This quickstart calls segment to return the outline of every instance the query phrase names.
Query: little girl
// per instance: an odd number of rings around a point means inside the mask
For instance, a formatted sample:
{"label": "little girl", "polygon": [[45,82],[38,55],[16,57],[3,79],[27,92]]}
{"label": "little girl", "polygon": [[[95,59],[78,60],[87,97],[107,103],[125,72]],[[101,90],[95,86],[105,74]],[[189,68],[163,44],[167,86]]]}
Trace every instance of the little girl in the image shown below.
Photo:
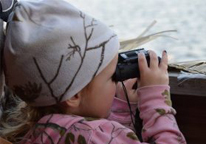
{"label": "little girl", "polygon": [[143,121],[142,137],[144,142],[140,142],[133,129],[127,104],[123,96],[121,88],[116,89],[116,84],[112,78],[116,68],[118,58],[119,42],[117,36],[107,26],[64,1],[60,0],[42,0],[33,2],[25,1],[17,2],[7,19],[4,14],[4,19],[8,22],[7,27],[5,44],[3,53],[4,65],[4,69],[6,84],[15,95],[21,98],[24,102],[20,101],[18,107],[8,115],[7,126],[4,122],[4,128],[1,128],[1,136],[6,139],[16,143],[25,144],[124,144],[158,143],[165,144],[186,144],[185,140],[177,125],[174,115],[176,112],[171,106],[167,68],[167,53],[163,52],[161,64],[158,64],[158,58],[154,52],[150,50],[150,67],[148,67],[147,62],[143,54],[139,54],[139,64],[141,76],[138,82],[138,91],[133,90],[132,87],[135,81],[131,79],[125,83],[128,90],[129,97],[133,112],[138,107],[140,111],[140,116]]}

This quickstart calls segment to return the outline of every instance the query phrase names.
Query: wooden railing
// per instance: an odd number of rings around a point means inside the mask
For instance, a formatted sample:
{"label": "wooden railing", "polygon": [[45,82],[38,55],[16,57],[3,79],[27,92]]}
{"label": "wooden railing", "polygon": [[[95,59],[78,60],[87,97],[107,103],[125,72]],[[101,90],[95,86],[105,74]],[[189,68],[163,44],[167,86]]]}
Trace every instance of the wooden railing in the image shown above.
{"label": "wooden railing", "polygon": [[202,78],[197,78],[189,79],[183,82],[179,82],[177,78],[179,77],[180,72],[170,70],[169,76],[170,75],[171,96],[173,104],[173,107],[176,109],[177,113],[176,117],[178,125],[180,129],[184,135],[188,143],[189,144],[205,144],[206,138],[206,79]]}

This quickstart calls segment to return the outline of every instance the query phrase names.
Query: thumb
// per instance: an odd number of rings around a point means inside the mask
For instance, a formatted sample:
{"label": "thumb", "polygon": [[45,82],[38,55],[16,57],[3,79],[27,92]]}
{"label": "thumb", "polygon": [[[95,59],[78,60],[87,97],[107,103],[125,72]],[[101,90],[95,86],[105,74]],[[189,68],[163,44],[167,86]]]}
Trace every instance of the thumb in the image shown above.
{"label": "thumb", "polygon": [[137,78],[131,78],[133,79],[129,79],[125,81],[124,80],[125,87],[129,89],[132,89],[134,85],[137,81]]}

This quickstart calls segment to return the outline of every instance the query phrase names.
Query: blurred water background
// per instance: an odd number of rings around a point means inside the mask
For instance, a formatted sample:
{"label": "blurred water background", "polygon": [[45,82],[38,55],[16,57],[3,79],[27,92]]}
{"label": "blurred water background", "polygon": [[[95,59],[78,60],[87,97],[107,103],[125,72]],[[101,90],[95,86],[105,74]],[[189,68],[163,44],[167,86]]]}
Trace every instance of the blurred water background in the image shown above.
{"label": "blurred water background", "polygon": [[151,49],[157,52],[159,56],[163,50],[167,50],[169,57],[169,62],[175,62],[197,60],[206,60],[206,1],[204,0],[138,0],[66,0],[68,1],[85,12],[89,14],[102,21],[113,28],[118,35],[120,39],[129,39],[137,37],[139,35],[155,20],[158,22],[151,28],[147,34],[150,34],[161,31],[174,29],[178,31],[177,33],[171,33],[167,34],[179,39],[178,40],[174,40],[170,38],[159,38],[153,41],[148,43],[141,46],[147,49]]}

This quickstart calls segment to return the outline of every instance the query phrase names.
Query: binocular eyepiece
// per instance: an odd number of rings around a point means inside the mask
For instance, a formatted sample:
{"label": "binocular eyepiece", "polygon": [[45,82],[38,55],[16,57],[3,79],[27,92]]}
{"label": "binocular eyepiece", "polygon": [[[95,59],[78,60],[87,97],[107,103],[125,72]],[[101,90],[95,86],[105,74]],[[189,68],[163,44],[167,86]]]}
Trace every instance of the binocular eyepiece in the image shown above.
{"label": "binocular eyepiece", "polygon": [[[117,82],[119,81],[123,81],[132,78],[139,78],[140,76],[139,66],[138,61],[138,53],[142,53],[145,54],[146,59],[149,67],[150,63],[150,59],[148,51],[144,50],[144,48],[140,48],[142,49],[137,49],[129,51],[119,53],[118,61],[115,73],[114,74],[112,77],[113,81]],[[159,56],[158,59],[160,63],[161,58]]]}

